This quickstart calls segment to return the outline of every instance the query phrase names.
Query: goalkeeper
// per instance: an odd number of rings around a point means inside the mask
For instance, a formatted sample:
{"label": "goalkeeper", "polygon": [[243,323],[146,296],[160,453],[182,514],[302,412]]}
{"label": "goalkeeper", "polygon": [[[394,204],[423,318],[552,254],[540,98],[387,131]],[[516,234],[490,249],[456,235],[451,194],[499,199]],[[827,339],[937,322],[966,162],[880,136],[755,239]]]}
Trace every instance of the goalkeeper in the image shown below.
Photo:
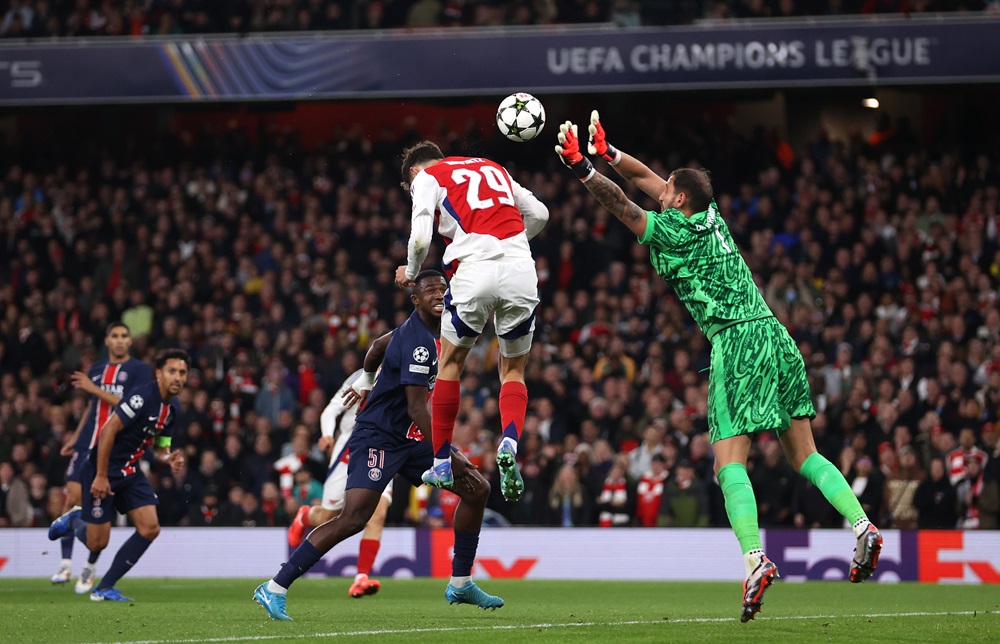
{"label": "goalkeeper", "polygon": [[556,152],[595,197],[648,247],[655,272],[671,285],[711,344],[708,403],[708,421],[715,460],[715,471],[724,494],[727,514],[744,554],[746,569],[741,621],[750,621],[761,608],[764,592],[778,576],[777,566],[764,555],[759,532],[756,504],[746,465],[753,434],[775,429],[789,462],[852,524],[857,542],[848,578],[854,583],[863,582],[875,572],[883,536],[869,520],[842,473],[816,450],[810,423],[815,414],[804,362],[792,338],[770,311],[714,202],[712,188],[707,171],[687,168],[675,169],[665,181],[639,160],[614,148],[607,140],[596,110],[591,114],[589,152],[607,160],[619,175],[659,202],[661,212],[645,211],[628,199],[618,185],[597,171],[581,153],[576,124],[561,124]]}

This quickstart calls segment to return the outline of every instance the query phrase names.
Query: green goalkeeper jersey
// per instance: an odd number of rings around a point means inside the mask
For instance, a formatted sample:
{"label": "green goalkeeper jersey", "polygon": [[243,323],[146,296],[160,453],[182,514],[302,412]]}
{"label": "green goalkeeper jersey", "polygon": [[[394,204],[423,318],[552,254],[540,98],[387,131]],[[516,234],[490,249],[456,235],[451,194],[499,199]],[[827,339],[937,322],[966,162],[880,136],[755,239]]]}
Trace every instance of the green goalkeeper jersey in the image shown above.
{"label": "green goalkeeper jersey", "polygon": [[707,338],[711,339],[720,330],[739,322],[768,317],[773,315],[760,292],[713,200],[707,210],[688,218],[678,209],[668,209],[661,213],[647,211],[647,228],[639,243],[650,246],[650,260],[658,275],[671,285]]}

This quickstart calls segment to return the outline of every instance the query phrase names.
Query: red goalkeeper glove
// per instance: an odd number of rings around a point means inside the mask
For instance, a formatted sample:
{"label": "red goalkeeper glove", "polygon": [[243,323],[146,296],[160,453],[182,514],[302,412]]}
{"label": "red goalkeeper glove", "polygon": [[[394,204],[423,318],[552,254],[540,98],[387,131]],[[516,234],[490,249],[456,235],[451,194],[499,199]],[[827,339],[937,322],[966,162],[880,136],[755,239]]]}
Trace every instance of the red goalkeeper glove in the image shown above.
{"label": "red goalkeeper glove", "polygon": [[558,135],[559,144],[554,148],[563,164],[572,170],[581,181],[588,181],[596,171],[591,162],[581,154],[577,126],[568,121],[560,125],[560,131]]}
{"label": "red goalkeeper glove", "polygon": [[606,141],[606,134],[600,122],[599,114],[597,110],[593,110],[590,118],[589,133],[588,152],[592,155],[598,155],[602,157],[612,165],[617,165],[621,159],[622,153]]}

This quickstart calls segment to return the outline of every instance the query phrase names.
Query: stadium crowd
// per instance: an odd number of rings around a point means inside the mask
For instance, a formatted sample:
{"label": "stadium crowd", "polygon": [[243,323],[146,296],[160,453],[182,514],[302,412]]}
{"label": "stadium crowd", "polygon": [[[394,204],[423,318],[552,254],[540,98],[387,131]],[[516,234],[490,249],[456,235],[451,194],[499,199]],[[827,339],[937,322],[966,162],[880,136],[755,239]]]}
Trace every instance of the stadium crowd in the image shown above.
{"label": "stadium crowd", "polygon": [[714,20],[867,14],[913,14],[962,11],[1000,11],[997,0],[758,0],[519,0],[502,2],[495,0],[362,0],[350,3],[344,0],[7,0],[0,4],[0,36],[12,38],[161,35],[292,31],[598,23],[612,23],[625,27],[682,24],[701,19]]}
{"label": "stadium crowd", "polygon": [[[66,459],[58,451],[87,404],[69,377],[103,357],[103,331],[110,321],[125,320],[134,338],[133,355],[149,361],[160,348],[183,347],[194,359],[173,444],[187,452],[187,468],[176,476],[160,465],[146,464],[159,494],[162,525],[287,525],[300,504],[318,501],[327,458],[317,447],[320,413],[341,382],[357,368],[369,342],[406,318],[412,305],[393,283],[393,269],[405,261],[410,201],[398,184],[399,151],[422,136],[412,128],[366,136],[360,127],[336,126],[326,143],[302,142],[294,130],[263,130],[256,142],[236,124],[224,131],[168,132],[154,138],[99,143],[101,135],[56,124],[54,134],[0,143],[0,526],[44,526],[60,513]],[[717,202],[773,310],[792,333],[806,358],[819,413],[813,427],[820,451],[843,470],[874,521],[884,528],[996,528],[1000,509],[1000,242],[1000,174],[972,129],[942,134],[947,144],[924,146],[902,119],[864,137],[835,140],[821,133],[801,152],[762,130],[744,138],[722,120],[706,119],[690,129],[658,128],[639,151],[661,173],[695,159],[713,171]],[[521,503],[506,504],[495,485],[489,508],[516,525],[685,526],[728,525],[720,491],[714,479],[705,417],[709,345],[672,292],[652,271],[646,251],[558,165],[547,145],[517,147],[470,124],[465,132],[440,131],[434,136],[449,151],[495,157],[550,207],[550,223],[534,241],[542,299],[527,380],[531,403],[519,456],[527,490]],[[833,527],[840,520],[808,483],[789,469],[772,434],[755,443],[750,466],[763,526]],[[495,342],[481,341],[468,362],[455,441],[494,483],[498,416]],[[390,524],[437,525],[448,522],[451,494],[411,490],[399,480]]]}

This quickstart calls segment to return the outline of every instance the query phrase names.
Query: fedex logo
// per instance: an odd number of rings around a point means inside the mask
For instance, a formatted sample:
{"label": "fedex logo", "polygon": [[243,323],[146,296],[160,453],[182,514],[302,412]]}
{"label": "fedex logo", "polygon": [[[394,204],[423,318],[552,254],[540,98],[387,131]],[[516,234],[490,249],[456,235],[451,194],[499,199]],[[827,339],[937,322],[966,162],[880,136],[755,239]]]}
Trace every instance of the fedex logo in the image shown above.
{"label": "fedex logo", "polygon": [[[777,565],[782,578],[800,580],[835,580],[848,578],[855,542],[853,534],[848,530],[765,530],[764,535],[764,549],[768,557]],[[884,543],[877,569],[872,578],[881,581],[914,581],[918,580],[917,565],[918,541],[917,532],[883,531]]]}
{"label": "fedex logo", "polygon": [[[414,530],[414,556],[398,554],[380,562],[373,568],[372,575],[386,577],[427,577],[446,578],[451,576],[451,564],[454,541],[454,534],[452,529]],[[485,578],[525,578],[538,562],[538,557],[517,558],[508,562],[479,551],[472,571],[473,575]],[[346,576],[354,573],[357,563],[357,550],[340,545],[330,553],[336,556],[323,558],[309,572],[323,576]]]}
{"label": "fedex logo", "polygon": [[919,582],[945,582],[1000,583],[1000,533],[993,531],[974,532],[952,531],[920,531],[918,540]]}

